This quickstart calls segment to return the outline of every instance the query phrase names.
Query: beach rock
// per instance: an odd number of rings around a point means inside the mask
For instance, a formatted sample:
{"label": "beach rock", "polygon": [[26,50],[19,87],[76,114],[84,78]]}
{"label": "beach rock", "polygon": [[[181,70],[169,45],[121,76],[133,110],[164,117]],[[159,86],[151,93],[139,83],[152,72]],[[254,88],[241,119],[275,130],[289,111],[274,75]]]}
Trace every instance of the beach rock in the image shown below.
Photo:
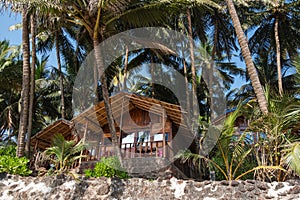
{"label": "beach rock", "polygon": [[141,178],[133,178],[125,180],[117,178],[97,178],[87,179],[83,177],[77,180],[74,180],[68,177],[62,176],[26,177],[7,175],[0,181],[0,200],[19,199],[35,199],[47,199],[94,200],[101,199],[105,200],[126,199],[141,199],[145,200],[160,199],[181,199],[185,200],[202,199],[226,199],[230,200],[239,199],[300,199],[300,186],[296,184],[299,180],[294,180],[291,182],[279,183],[275,182],[271,183],[267,183],[253,180],[240,181],[204,181],[200,182],[192,180],[183,180],[172,177],[167,179],[154,179],[149,180]]}

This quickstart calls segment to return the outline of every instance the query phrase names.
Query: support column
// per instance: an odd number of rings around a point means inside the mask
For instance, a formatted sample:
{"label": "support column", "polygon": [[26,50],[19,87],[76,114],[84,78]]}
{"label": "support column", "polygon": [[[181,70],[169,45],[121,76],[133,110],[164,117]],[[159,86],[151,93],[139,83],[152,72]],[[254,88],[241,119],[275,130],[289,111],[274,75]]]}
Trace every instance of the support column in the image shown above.
{"label": "support column", "polygon": [[163,128],[162,126],[163,136],[163,157],[166,157],[166,147],[165,132],[165,113],[163,109],[162,118],[162,124]]}
{"label": "support column", "polygon": [[[86,137],[88,126],[88,122],[86,122],[85,130],[84,131],[84,135],[82,141],[83,139],[83,143],[85,143]],[[80,168],[82,160],[82,158],[80,157],[79,160],[79,168]],[[83,155],[83,149],[80,154],[80,155],[81,157]]]}

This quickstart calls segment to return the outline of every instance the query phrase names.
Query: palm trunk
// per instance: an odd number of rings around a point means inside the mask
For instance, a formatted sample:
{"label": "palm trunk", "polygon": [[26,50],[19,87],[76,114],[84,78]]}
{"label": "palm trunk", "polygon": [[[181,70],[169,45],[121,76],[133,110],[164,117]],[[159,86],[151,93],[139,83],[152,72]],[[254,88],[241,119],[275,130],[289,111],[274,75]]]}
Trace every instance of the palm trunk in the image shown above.
{"label": "palm trunk", "polygon": [[126,91],[127,89],[126,80],[127,82],[126,78],[127,79],[128,63],[128,56],[129,52],[127,51],[129,51],[128,46],[124,47],[126,48],[125,53],[124,69],[124,73],[123,86],[123,90]]}
{"label": "palm trunk", "polygon": [[34,106],[35,92],[35,74],[36,54],[36,47],[35,43],[36,35],[35,30],[36,26],[35,19],[35,15],[34,13],[30,15],[31,32],[31,36],[32,40],[31,43],[32,53],[30,81],[30,96],[29,109],[28,126],[27,139],[25,148],[25,152],[30,158],[30,141],[32,132],[32,128],[33,118],[34,109],[33,104]]}
{"label": "palm trunk", "polygon": [[214,69],[215,62],[216,48],[218,40],[218,25],[219,24],[215,23],[214,32],[213,47],[211,55],[211,59],[209,71],[209,82],[208,86],[210,98],[210,115],[211,119],[214,119],[214,112],[213,114],[214,109],[213,92],[213,88],[212,90],[213,84],[213,80],[214,72],[213,67]]}
{"label": "palm trunk", "polygon": [[155,87],[154,80],[155,78],[154,65],[153,66],[154,61],[153,55],[151,52],[151,66],[150,70],[152,82],[151,83],[151,97],[154,98],[156,93],[155,91]]}
{"label": "palm trunk", "polygon": [[[194,59],[194,47],[193,40],[192,29],[191,14],[189,9],[187,9],[188,28],[189,43],[190,49],[189,47],[190,51],[191,67],[192,79],[192,105],[195,105],[196,102],[193,102],[193,101],[197,100],[194,98],[196,95],[196,86],[197,88],[196,81],[196,73]],[[197,117],[196,116],[197,111],[193,109],[192,110],[193,114],[193,118]]]}
{"label": "palm trunk", "polygon": [[229,12],[237,35],[239,44],[241,48],[242,54],[244,58],[249,75],[251,82],[252,85],[257,98],[260,109],[264,115],[268,113],[268,109],[267,102],[262,86],[258,77],[258,74],[254,65],[249,48],[247,40],[243,31],[234,5],[232,0],[226,0]]}
{"label": "palm trunk", "polygon": [[114,145],[116,153],[119,158],[121,163],[122,158],[120,149],[118,147],[118,138],[116,132],[115,125],[112,113],[112,109],[109,100],[109,94],[108,90],[106,77],[105,72],[103,69],[102,54],[101,50],[98,48],[99,42],[98,43],[98,38],[94,38],[93,41],[94,49],[95,53],[95,57],[98,68],[100,79],[102,91],[102,94],[104,102],[105,108],[107,115],[107,119],[111,136],[113,145]]}
{"label": "palm trunk", "polygon": [[184,48],[182,43],[182,56],[183,62],[182,60],[183,65],[184,75],[185,82],[186,94],[186,111],[188,111],[189,113],[190,109],[190,103],[189,92],[188,83],[189,85],[188,79],[188,75],[186,63],[184,52]]}
{"label": "palm trunk", "polygon": [[274,32],[275,36],[276,50],[277,69],[278,79],[278,85],[279,95],[282,96],[283,90],[282,81],[281,64],[281,57],[280,46],[279,31],[278,33],[279,27],[278,29],[279,21],[278,17],[277,15],[275,19]]}
{"label": "palm trunk", "polygon": [[59,30],[58,28],[55,32],[55,37],[56,53],[57,63],[58,67],[58,71],[60,79],[60,84],[61,100],[61,116],[64,120],[65,116],[65,105],[64,92],[63,75],[61,68],[60,52],[59,47]]}
{"label": "palm trunk", "polygon": [[22,11],[22,35],[23,57],[23,73],[22,82],[21,103],[21,112],[19,130],[16,156],[20,157],[24,156],[25,142],[25,137],[27,128],[28,118],[29,93],[30,75],[30,65],[29,40],[28,19],[28,10],[26,6],[25,5]]}

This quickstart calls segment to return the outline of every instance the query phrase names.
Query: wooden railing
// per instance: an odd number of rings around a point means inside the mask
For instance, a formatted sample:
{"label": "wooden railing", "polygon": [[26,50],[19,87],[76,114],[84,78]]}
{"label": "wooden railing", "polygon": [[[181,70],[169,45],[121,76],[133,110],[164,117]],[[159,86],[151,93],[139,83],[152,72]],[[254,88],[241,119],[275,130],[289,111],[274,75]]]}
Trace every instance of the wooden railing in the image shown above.
{"label": "wooden railing", "polygon": [[[170,153],[170,149],[167,142],[166,142],[164,147],[164,141],[148,141],[146,142],[126,143],[122,143],[121,148],[122,157],[124,158],[145,157],[165,157],[169,155]],[[87,156],[82,160],[85,161],[100,160],[101,157],[107,157],[111,156],[116,155],[114,148],[112,145],[99,145],[98,147],[96,146],[90,146],[88,150],[89,151],[87,151],[83,153]]]}
{"label": "wooden railing", "polygon": [[123,143],[121,148],[122,152],[124,158],[145,157],[162,157],[165,155],[164,151],[166,151],[166,148],[164,148],[163,143],[163,141],[149,141],[147,142],[139,143],[141,142],[132,143]]}

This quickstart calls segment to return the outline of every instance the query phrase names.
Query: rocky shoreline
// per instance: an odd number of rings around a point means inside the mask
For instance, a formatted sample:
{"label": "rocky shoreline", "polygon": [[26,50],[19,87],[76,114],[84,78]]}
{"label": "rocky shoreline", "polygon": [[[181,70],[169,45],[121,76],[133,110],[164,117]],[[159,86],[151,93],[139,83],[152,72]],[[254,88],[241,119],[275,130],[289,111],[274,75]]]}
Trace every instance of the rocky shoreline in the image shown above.
{"label": "rocky shoreline", "polygon": [[59,199],[63,200],[67,199],[74,200],[81,199],[85,200],[102,199],[137,199],[141,200],[166,199],[203,199],[207,200],[220,199],[285,199],[300,199],[300,180],[290,180],[286,182],[277,182],[267,183],[253,180],[239,181],[205,181],[199,182],[192,180],[183,180],[174,178],[164,179],[148,180],[140,178],[132,178],[127,180],[123,180],[116,178],[109,178],[91,179],[81,178],[76,181],[71,178],[55,176],[33,177],[24,177],[12,175],[1,175],[0,180],[0,200],[31,199],[29,200],[52,199]]}

